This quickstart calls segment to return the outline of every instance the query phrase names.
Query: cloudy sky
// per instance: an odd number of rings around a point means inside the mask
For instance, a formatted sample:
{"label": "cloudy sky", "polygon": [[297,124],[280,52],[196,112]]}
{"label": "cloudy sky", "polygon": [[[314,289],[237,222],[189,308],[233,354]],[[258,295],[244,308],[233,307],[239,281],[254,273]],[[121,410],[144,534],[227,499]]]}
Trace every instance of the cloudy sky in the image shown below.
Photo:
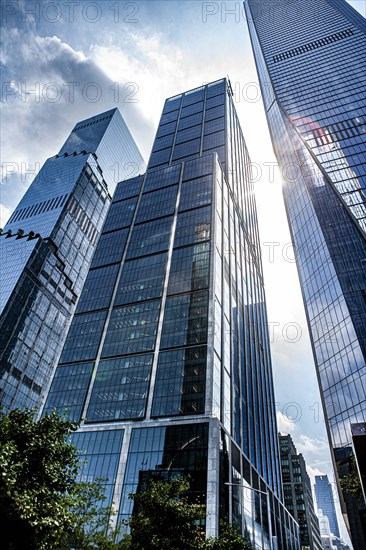
{"label": "cloudy sky", "polygon": [[[47,158],[57,153],[75,122],[116,106],[120,109],[143,155],[147,160],[165,98],[228,75],[234,92],[234,98],[254,167],[270,327],[279,430],[292,435],[298,450],[304,454],[310,476],[323,472],[333,479],[315,372],[282,199],[280,179],[267,130],[247,28],[241,2],[202,2],[197,0],[101,1],[9,1],[1,2],[3,27],[2,72],[2,173],[0,187],[0,227],[5,223],[37,172]],[[365,16],[365,4],[363,0],[349,2]]]}

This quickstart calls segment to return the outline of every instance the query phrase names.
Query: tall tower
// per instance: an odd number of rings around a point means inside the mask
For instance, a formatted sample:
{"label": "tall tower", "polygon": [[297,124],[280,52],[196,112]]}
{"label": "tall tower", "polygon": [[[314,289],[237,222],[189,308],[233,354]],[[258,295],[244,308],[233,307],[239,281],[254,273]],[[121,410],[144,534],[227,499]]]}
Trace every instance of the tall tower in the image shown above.
{"label": "tall tower", "polygon": [[[352,450],[351,423],[364,422],[366,417],[365,381],[366,377],[366,166],[366,122],[365,65],[366,31],[365,20],[343,0],[274,0],[268,1],[246,0],[245,7],[273,147],[282,172],[284,199],[294,247],[330,444],[336,469],[339,475]],[[354,547],[365,548],[366,542],[355,533],[361,531],[359,514],[351,511],[353,504],[345,493]]]}
{"label": "tall tower", "polygon": [[273,548],[277,539],[280,548],[298,549],[298,526],[283,506],[269,341],[255,202],[249,171],[249,158],[234,106],[229,81],[223,79],[166,100],[146,173],[118,185],[59,363],[44,410],[59,409],[82,423],[74,441],[89,454],[84,474],[108,478],[107,493],[123,519],[132,513],[133,502],[127,497],[151,476],[165,477],[178,473],[191,475],[191,492],[207,509],[206,536],[217,535],[219,517],[226,517],[261,548]]}
{"label": "tall tower", "polygon": [[315,513],[310,479],[307,473],[305,460],[301,453],[298,454],[296,448],[290,435],[283,435],[279,434],[280,452],[281,466],[284,496],[284,501],[287,508],[299,524],[300,530],[301,549],[321,550],[323,549],[320,532],[319,521]]}
{"label": "tall tower", "polygon": [[5,411],[16,408],[30,408],[41,404],[60,354],[69,322],[82,288],[110,202],[110,194],[114,191],[117,181],[144,170],[144,162],[118,109],[114,109],[77,123],[70,135],[57,155],[47,160],[13,213],[0,235],[0,401]]}
{"label": "tall tower", "polygon": [[317,508],[322,510],[323,515],[328,517],[329,522],[330,530],[335,536],[340,537],[339,528],[336,513],[333,494],[332,487],[326,474],[321,476],[315,476],[315,493],[317,505]]}

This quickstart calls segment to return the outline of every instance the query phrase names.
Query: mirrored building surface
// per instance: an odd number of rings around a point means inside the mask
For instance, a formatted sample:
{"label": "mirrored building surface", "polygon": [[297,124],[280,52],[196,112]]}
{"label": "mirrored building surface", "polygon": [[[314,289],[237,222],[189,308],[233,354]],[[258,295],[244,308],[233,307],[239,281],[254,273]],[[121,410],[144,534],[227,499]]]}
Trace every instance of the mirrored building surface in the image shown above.
{"label": "mirrored building surface", "polygon": [[[329,437],[335,464],[339,470],[352,451],[351,423],[365,421],[366,413],[366,172],[366,121],[365,64],[366,31],[365,20],[344,0],[310,0],[306,2],[283,0],[260,1],[248,0],[244,3],[268,122],[274,150],[282,172],[284,197],[295,253]],[[366,541],[355,534],[352,541],[357,548],[365,548]],[[352,512],[349,523],[358,523],[356,531],[360,532],[360,518]]]}
{"label": "mirrored building surface", "polygon": [[111,110],[77,123],[59,153],[47,160],[11,216],[0,236],[0,400],[5,411],[15,408],[28,408],[39,405],[44,398],[51,376],[60,354],[69,322],[82,288],[111,199],[110,195],[114,190],[119,179],[144,170],[144,162],[118,109]]}
{"label": "mirrored building surface", "polygon": [[329,522],[330,530],[335,536],[340,537],[340,535],[335,506],[332,486],[329,480],[327,475],[319,475],[315,477],[315,495],[318,509],[322,510],[323,515],[327,516]]}
{"label": "mirrored building surface", "polygon": [[[207,511],[204,528],[207,536],[217,535],[219,518],[225,517],[250,537],[255,548],[298,548],[298,526],[283,505],[269,342],[255,202],[251,183],[249,158],[234,106],[229,82],[224,79],[168,99],[165,103],[146,174],[120,183],[117,187],[76,311],[44,409],[48,411],[55,407],[81,423],[77,444],[88,450],[90,474],[100,476],[99,463],[108,479],[108,496],[124,520],[132,514],[133,502],[128,496],[146,485],[149,478],[189,475],[191,479],[191,497],[198,499]],[[97,442],[109,435],[111,443],[107,449]]]}

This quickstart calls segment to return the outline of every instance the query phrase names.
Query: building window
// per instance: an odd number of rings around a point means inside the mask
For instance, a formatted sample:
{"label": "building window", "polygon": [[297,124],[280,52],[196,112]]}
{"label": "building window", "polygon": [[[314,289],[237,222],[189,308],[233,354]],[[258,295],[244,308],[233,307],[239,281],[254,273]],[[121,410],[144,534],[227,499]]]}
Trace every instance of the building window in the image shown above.
{"label": "building window", "polygon": [[205,343],[207,338],[208,291],[203,291],[190,294],[185,294],[174,297],[167,298],[165,309],[161,344],[161,348],[165,348],[195,344]]}
{"label": "building window", "polygon": [[152,412],[153,417],[204,413],[205,378],[206,376],[206,346],[198,347],[164,352],[160,352],[157,371]]}
{"label": "building window", "polygon": [[96,375],[87,415],[87,422],[115,420],[140,419],[144,417],[149,384],[152,361],[152,354],[104,360],[100,361]]}
{"label": "building window", "polygon": [[102,357],[106,357],[116,355],[122,355],[152,350],[154,345],[156,331],[160,305],[160,300],[148,302],[115,308],[112,312],[106,336],[102,353]]}
{"label": "building window", "polygon": [[161,297],[165,275],[165,271],[167,258],[167,253],[163,253],[127,261],[124,264],[121,277],[119,283],[114,305],[121,305]]}

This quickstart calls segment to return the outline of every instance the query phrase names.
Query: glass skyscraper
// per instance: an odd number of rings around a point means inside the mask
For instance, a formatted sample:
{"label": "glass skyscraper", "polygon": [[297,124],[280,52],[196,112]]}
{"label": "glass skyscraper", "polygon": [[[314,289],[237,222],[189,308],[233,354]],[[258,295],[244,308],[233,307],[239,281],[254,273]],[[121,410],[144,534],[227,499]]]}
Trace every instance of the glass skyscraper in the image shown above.
{"label": "glass skyscraper", "polygon": [[340,537],[339,528],[336,513],[334,501],[332,486],[329,482],[327,474],[320,476],[315,476],[315,495],[318,509],[322,510],[323,515],[327,516],[329,521],[330,530],[335,536]]}
{"label": "glass skyscraper", "polygon": [[[283,190],[310,333],[327,428],[335,465],[339,470],[352,450],[351,423],[364,422],[366,417],[366,204],[366,109],[365,70],[366,28],[365,21],[345,0],[269,0],[248,0],[244,3],[272,142],[283,176]],[[356,548],[365,548],[366,541],[357,542],[358,535],[353,537]],[[351,524],[360,522],[360,518],[353,514],[348,517]]]}
{"label": "glass skyscraper", "polygon": [[191,496],[197,497],[207,512],[204,528],[207,536],[217,535],[220,517],[226,517],[253,541],[255,548],[273,548],[298,549],[298,526],[283,505],[267,320],[255,202],[249,169],[249,158],[234,106],[229,81],[223,79],[166,100],[151,154],[146,174],[120,183],[117,187],[43,411],[55,408],[82,423],[75,437],[78,448],[87,450],[88,462],[84,467],[83,477],[108,477],[106,487],[108,500],[114,503],[122,519],[132,514],[133,503],[129,496],[145,484],[148,478],[190,474]]}
{"label": "glass skyscraper", "polygon": [[90,263],[117,181],[144,171],[144,162],[118,109],[114,109],[77,123],[58,154],[47,160],[11,216],[0,235],[0,402],[5,411],[12,409],[39,406],[44,398],[52,374],[60,354],[69,322],[84,283]]}

